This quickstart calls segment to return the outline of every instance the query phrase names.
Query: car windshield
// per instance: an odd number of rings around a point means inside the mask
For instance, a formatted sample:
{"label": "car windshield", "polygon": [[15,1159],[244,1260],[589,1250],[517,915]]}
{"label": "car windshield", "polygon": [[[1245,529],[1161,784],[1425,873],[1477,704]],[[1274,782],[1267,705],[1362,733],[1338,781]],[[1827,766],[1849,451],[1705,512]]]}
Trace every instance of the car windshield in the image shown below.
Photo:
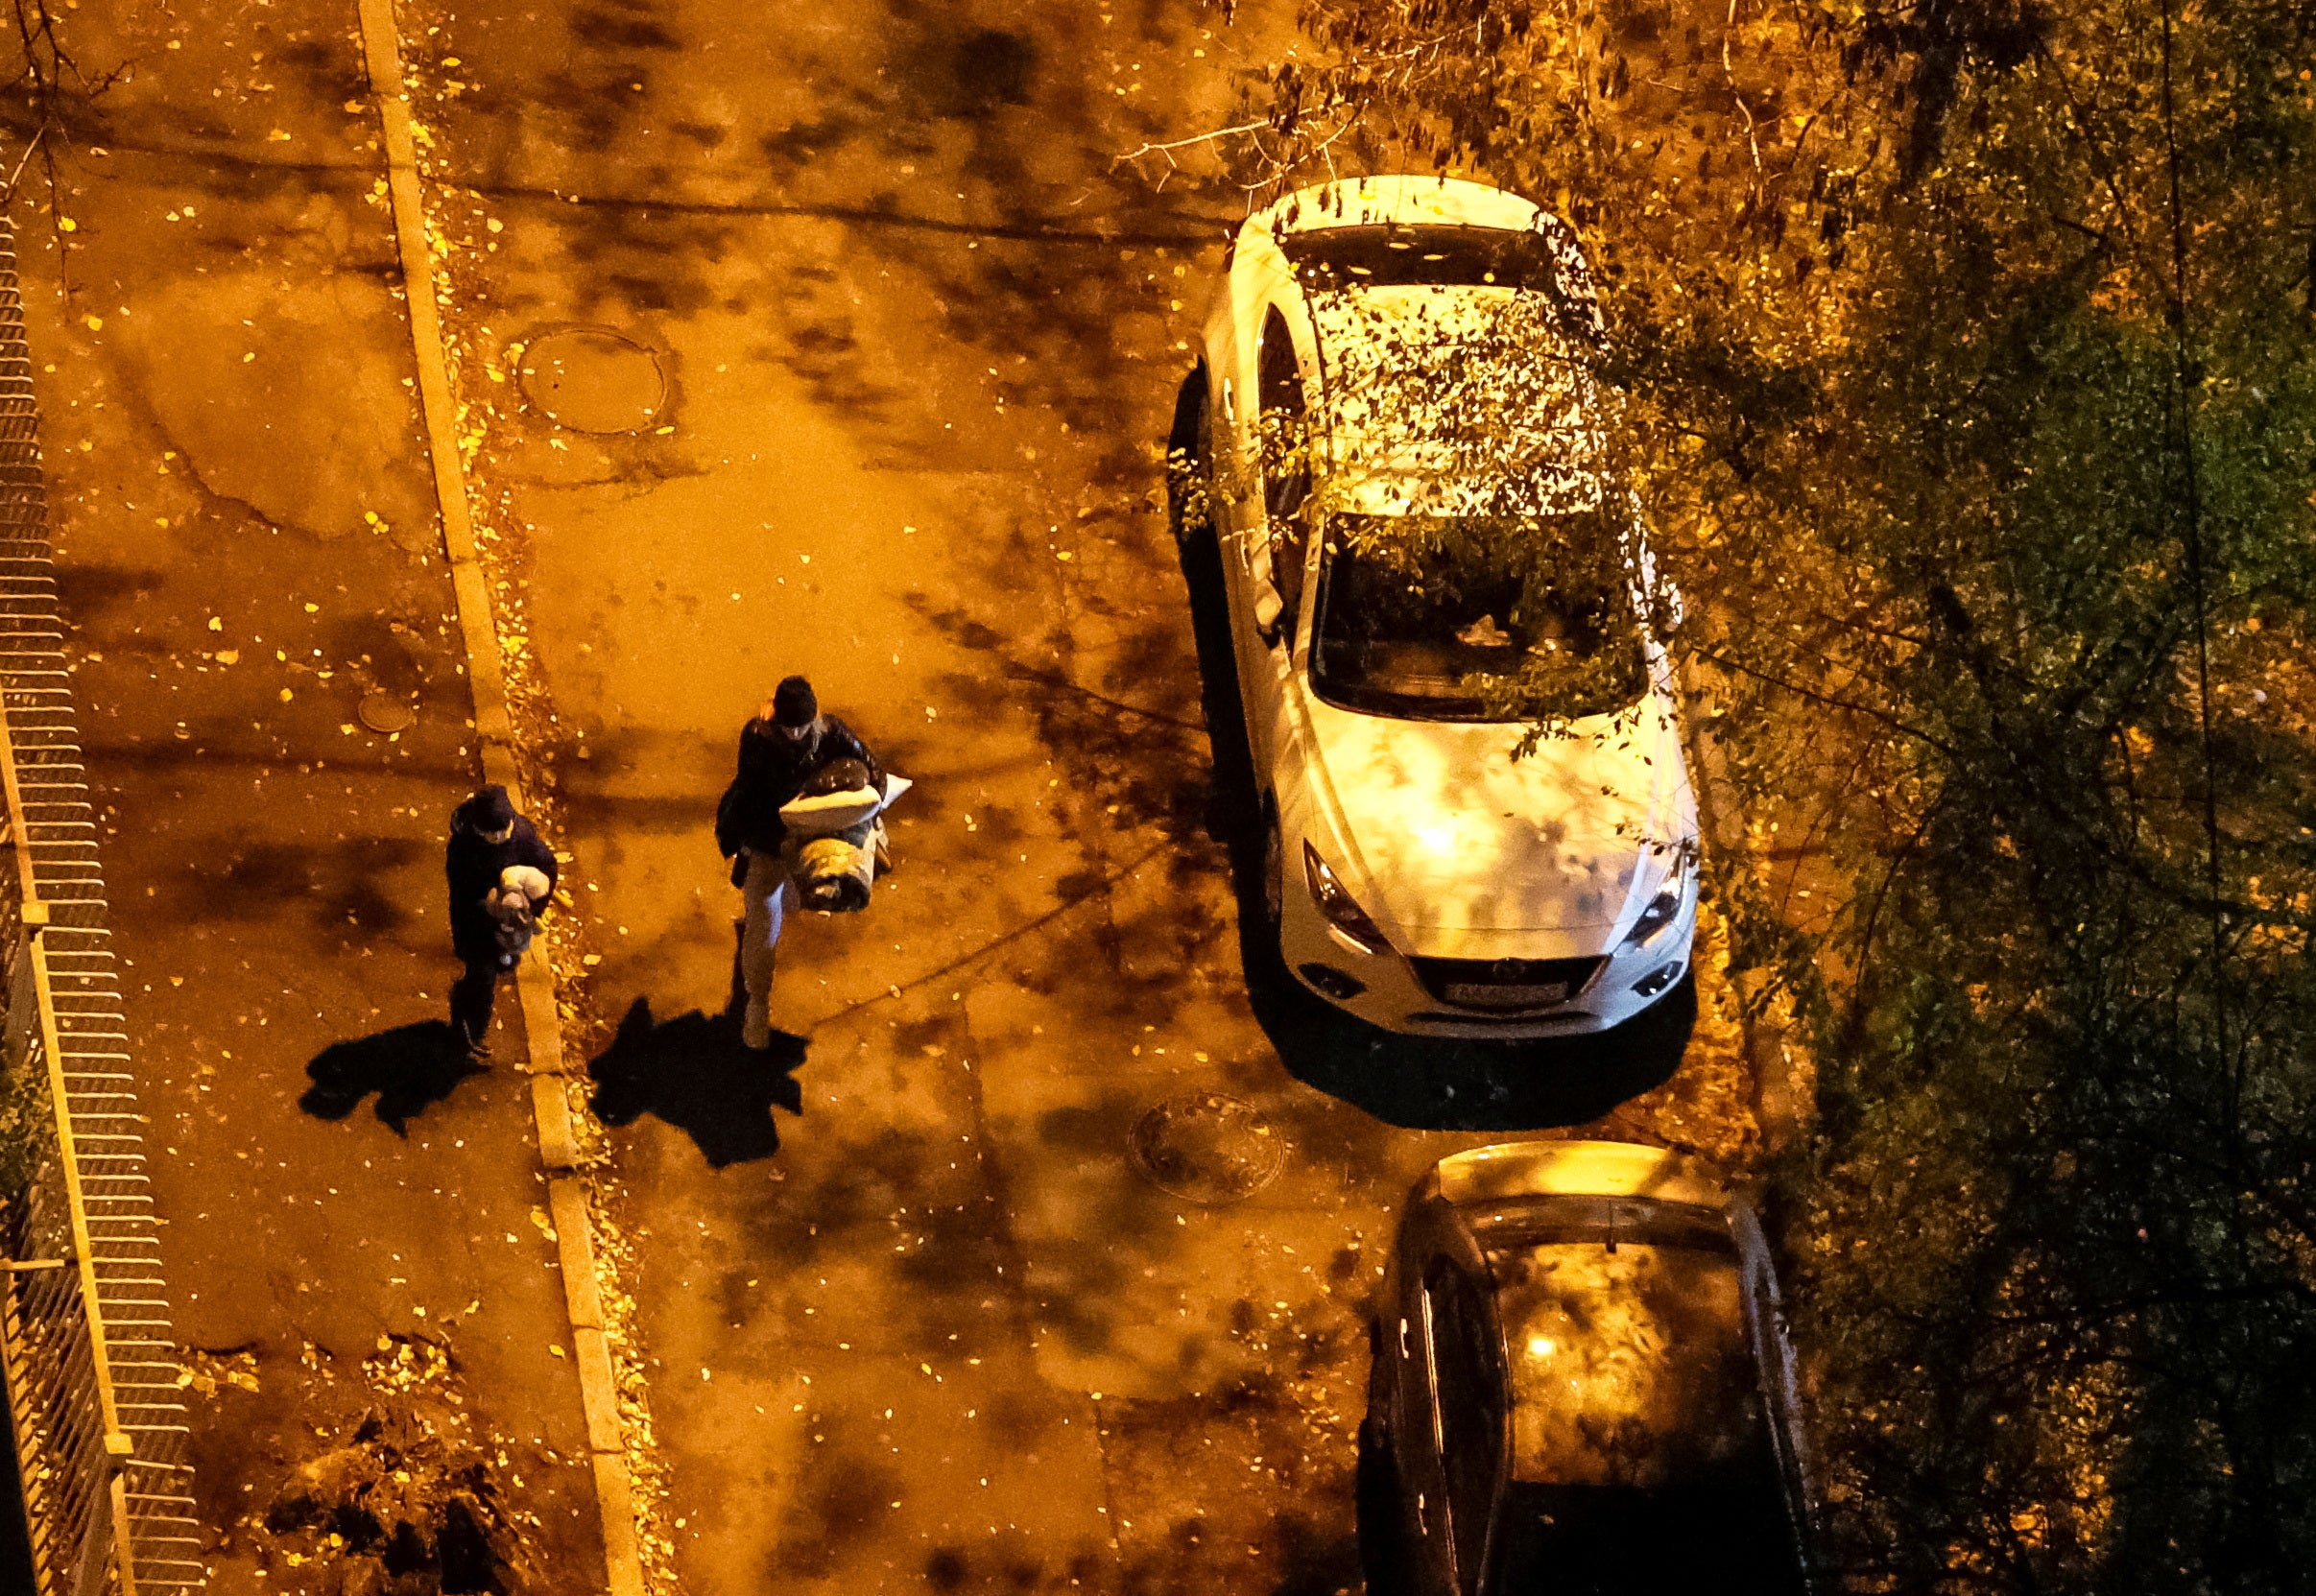
{"label": "car windshield", "polygon": [[1763,1446],[1764,1436],[1757,1383],[1744,1323],[1738,1260],[1725,1227],[1668,1204],[1603,1201],[1554,1203],[1525,1224],[1487,1227],[1480,1236],[1495,1282],[1513,1395],[1513,1476],[1529,1482],[1571,1486],[1661,1489],[1725,1469]]}
{"label": "car windshield", "polygon": [[1517,720],[1539,712],[1565,721],[1616,712],[1636,703],[1648,688],[1643,637],[1615,537],[1597,510],[1556,515],[1509,516],[1335,514],[1327,517],[1312,659],[1312,683],[1322,698],[1345,708],[1405,718],[1468,721]]}

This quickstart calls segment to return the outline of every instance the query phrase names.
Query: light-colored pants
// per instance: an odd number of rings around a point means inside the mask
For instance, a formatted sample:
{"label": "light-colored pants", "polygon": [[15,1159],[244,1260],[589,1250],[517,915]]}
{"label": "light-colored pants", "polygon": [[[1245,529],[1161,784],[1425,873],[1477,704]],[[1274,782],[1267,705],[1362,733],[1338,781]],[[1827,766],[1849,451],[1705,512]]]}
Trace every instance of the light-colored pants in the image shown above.
{"label": "light-colored pants", "polygon": [[747,850],[748,869],[742,887],[745,914],[741,951],[741,967],[746,995],[742,1028],[743,1044],[752,1048],[768,1048],[773,1037],[768,1010],[777,948],[786,917],[798,907],[797,890],[780,853]]}

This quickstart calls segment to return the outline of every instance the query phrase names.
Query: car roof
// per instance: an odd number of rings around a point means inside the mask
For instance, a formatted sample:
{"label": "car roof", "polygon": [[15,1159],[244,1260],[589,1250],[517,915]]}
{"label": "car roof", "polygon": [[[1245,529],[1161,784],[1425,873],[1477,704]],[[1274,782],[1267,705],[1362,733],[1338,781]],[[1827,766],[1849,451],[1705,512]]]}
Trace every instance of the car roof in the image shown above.
{"label": "car roof", "polygon": [[1351,179],[1296,190],[1250,218],[1246,227],[1267,234],[1359,225],[1400,224],[1460,225],[1523,230],[1536,226],[1542,212],[1533,202],[1493,186],[1462,179],[1407,175]]}
{"label": "car roof", "polygon": [[[1341,508],[1389,514],[1421,506],[1435,513],[1480,513],[1513,479],[1532,486],[1517,496],[1538,513],[1592,509],[1602,503],[1608,480],[1596,386],[1581,362],[1560,351],[1552,324],[1511,290],[1488,287],[1391,286],[1311,298],[1308,323],[1328,375],[1320,390],[1326,425],[1340,452],[1330,474]],[[1497,429],[1475,461],[1468,419],[1477,406],[1492,406]],[[1421,355],[1454,348],[1449,376],[1432,376]]]}
{"label": "car roof", "polygon": [[1495,1144],[1450,1155],[1434,1166],[1439,1194],[1451,1204],[1466,1206],[1537,1196],[1594,1196],[1648,1198],[1718,1209],[1728,1206],[1731,1196],[1702,1163],[1666,1150],[1629,1143],[1588,1140],[1553,1140]]}

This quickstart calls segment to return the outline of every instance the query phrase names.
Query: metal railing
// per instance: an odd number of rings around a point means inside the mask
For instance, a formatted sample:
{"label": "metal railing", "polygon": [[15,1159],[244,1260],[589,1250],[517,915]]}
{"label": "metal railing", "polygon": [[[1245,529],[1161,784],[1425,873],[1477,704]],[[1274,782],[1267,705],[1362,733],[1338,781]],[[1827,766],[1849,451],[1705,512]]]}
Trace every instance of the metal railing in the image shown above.
{"label": "metal railing", "polygon": [[0,786],[5,795],[0,870],[0,1074],[24,1145],[12,1161],[21,1178],[0,1195],[0,1360],[11,1413],[39,1596],[188,1592],[203,1584],[200,1529],[192,1499],[182,1372],[176,1357],[97,846],[60,634],[37,443],[37,420],[12,233],[0,219]]}

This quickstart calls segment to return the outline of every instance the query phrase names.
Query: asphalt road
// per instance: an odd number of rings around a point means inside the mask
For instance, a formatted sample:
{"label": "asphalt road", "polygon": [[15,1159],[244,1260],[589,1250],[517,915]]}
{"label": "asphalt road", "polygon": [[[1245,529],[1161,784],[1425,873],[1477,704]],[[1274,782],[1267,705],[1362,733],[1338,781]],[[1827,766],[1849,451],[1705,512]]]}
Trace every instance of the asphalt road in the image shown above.
{"label": "asphalt road", "polygon": [[[1277,7],[1132,6],[470,2],[400,12],[450,290],[447,313],[526,757],[568,866],[578,929],[563,945],[571,1045],[588,1056],[648,1410],[654,1563],[684,1589],[1343,1590],[1353,1584],[1350,1457],[1364,1374],[1362,1318],[1400,1194],[1432,1158],[1510,1132],[1581,1127],[1748,1163],[1758,1148],[1754,1087],[1709,967],[1694,1029],[1528,1050],[1403,1043],[1351,1028],[1240,949],[1233,864],[1247,812],[1230,703],[1202,670],[1196,618],[1215,595],[1176,560],[1159,495],[1158,441],[1241,191],[1127,151],[1227,124],[1293,42]],[[894,815],[897,869],[864,916],[797,922],[782,949],[780,1072],[737,1057],[726,1007],[736,909],[709,834],[736,727],[786,672],[799,671],[917,787]],[[359,54],[341,30],[312,27],[303,64],[252,111],[360,172]],[[405,418],[380,411],[372,508],[420,554],[422,455]],[[281,201],[282,175],[243,170],[254,253],[328,233],[327,219]],[[226,433],[218,457],[278,458],[259,433]],[[148,130],[154,142],[203,136],[195,107]],[[152,369],[153,404],[206,374]],[[113,506],[115,536],[175,539]],[[318,332],[290,360],[343,359]],[[180,1251],[179,1276],[231,1264]]]}

